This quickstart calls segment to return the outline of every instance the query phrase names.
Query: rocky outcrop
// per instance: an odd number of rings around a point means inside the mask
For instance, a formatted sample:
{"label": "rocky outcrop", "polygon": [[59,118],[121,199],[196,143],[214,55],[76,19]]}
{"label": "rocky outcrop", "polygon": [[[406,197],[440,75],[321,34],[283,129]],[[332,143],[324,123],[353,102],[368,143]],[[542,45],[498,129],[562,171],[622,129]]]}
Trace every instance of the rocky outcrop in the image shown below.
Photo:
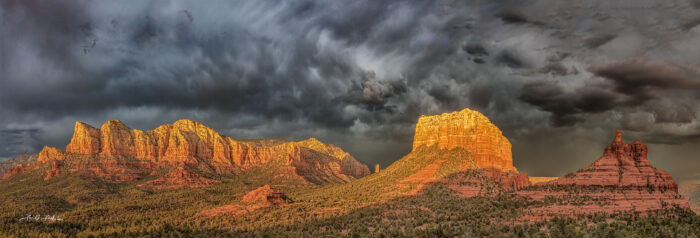
{"label": "rocky outcrop", "polygon": [[647,147],[640,141],[636,141],[631,144],[623,142],[621,133],[617,130],[615,138],[610,146],[605,149],[603,156],[584,169],[570,175],[545,183],[547,185],[572,185],[638,188],[677,192],[677,186],[670,175],[665,171],[653,168],[650,163],[647,157]]}
{"label": "rocky outcrop", "polygon": [[66,152],[81,154],[97,154],[100,150],[100,132],[95,128],[87,124],[80,122],[76,122],[75,124],[73,137],[72,138],[66,149]]}
{"label": "rocky outcrop", "polygon": [[197,215],[207,216],[231,215],[235,217],[243,215],[254,211],[258,209],[268,207],[277,208],[286,204],[290,201],[285,194],[279,191],[274,189],[269,185],[265,185],[245,194],[239,203],[230,204],[200,211]]}
{"label": "rocky outcrop", "polygon": [[482,172],[491,179],[495,180],[503,188],[507,190],[518,190],[531,185],[527,174],[523,173],[519,173],[510,171],[502,171],[497,169],[491,168],[483,169],[482,168]]}
{"label": "rocky outcrop", "polygon": [[454,174],[447,179],[447,187],[453,191],[456,196],[468,198],[483,196],[495,196],[507,191],[518,190],[530,186],[527,174],[510,171],[505,171],[493,168],[488,168],[486,169],[474,169]]}
{"label": "rocky outcrop", "polygon": [[48,180],[59,175],[64,171],[62,171],[63,161],[61,160],[55,160],[50,162],[50,165],[46,172],[44,179],[44,180]]}
{"label": "rocky outcrop", "polygon": [[199,173],[193,172],[183,164],[172,168],[171,168],[169,172],[163,176],[159,178],[137,186],[139,187],[153,189],[178,189],[188,187],[205,187],[214,184],[221,183],[221,181],[211,179]]}
{"label": "rocky outcrop", "polygon": [[430,146],[435,144],[442,149],[451,149],[457,147],[461,147],[470,152],[477,164],[482,168],[494,168],[504,170],[516,171],[512,159],[511,145],[507,138],[503,136],[499,128],[494,125],[486,116],[476,111],[468,109],[464,109],[460,111],[431,116],[421,116],[417,122],[414,138],[413,148],[414,150],[421,146]]}
{"label": "rocky outcrop", "polygon": [[1,180],[3,180],[11,177],[15,175],[23,172],[26,170],[26,166],[22,164],[20,164],[15,167],[8,170],[0,179]]}
{"label": "rocky outcrop", "polygon": [[7,172],[16,167],[20,165],[26,165],[35,161],[36,161],[38,157],[38,153],[34,153],[30,154],[21,154],[6,161],[0,162],[0,177],[3,177]]}
{"label": "rocky outcrop", "polygon": [[605,149],[603,156],[584,169],[561,178],[546,182],[536,183],[535,187],[526,191],[519,191],[518,194],[536,200],[543,200],[557,201],[556,203],[530,210],[528,220],[542,218],[540,219],[561,215],[582,215],[600,212],[610,213],[635,211],[645,213],[677,206],[681,208],[689,208],[688,202],[677,191],[677,186],[669,174],[665,171],[653,168],[647,158],[647,147],[641,142],[623,143],[621,132],[617,131],[612,144]]}
{"label": "rocky outcrop", "polygon": [[[69,158],[74,161],[61,167],[72,171],[85,170],[95,176],[106,176],[119,181],[128,181],[140,178],[152,172],[150,168],[172,165],[181,165],[194,168],[208,168],[212,173],[229,174],[256,167],[277,166],[293,168],[284,170],[294,176],[301,177],[313,183],[322,183],[332,181],[349,181],[370,174],[368,167],[337,146],[322,143],[314,138],[298,142],[292,141],[277,140],[273,143],[264,143],[238,140],[223,136],[211,128],[200,123],[189,120],[179,120],[171,125],[164,125],[150,131],[131,129],[118,120],[112,120],[105,123],[98,129],[81,122],[76,122],[73,137],[65,152],[51,147],[45,147],[39,155],[38,161],[48,163]],[[212,183],[202,179],[187,179],[189,175],[196,176],[197,171],[185,171],[169,173],[162,180],[154,181],[155,184],[175,184],[155,187],[178,187],[180,182],[187,181],[192,182],[192,186],[207,185]],[[48,170],[52,175],[47,174],[47,178],[52,178],[61,171]]]}
{"label": "rocky outcrop", "polygon": [[47,162],[52,161],[63,160],[65,157],[65,153],[59,149],[54,147],[44,146],[44,147],[39,153],[37,161],[42,162]]}
{"label": "rocky outcrop", "polygon": [[271,185],[265,185],[245,194],[241,201],[243,203],[262,203],[270,205],[278,205],[287,203],[287,195],[277,190],[272,189]]}

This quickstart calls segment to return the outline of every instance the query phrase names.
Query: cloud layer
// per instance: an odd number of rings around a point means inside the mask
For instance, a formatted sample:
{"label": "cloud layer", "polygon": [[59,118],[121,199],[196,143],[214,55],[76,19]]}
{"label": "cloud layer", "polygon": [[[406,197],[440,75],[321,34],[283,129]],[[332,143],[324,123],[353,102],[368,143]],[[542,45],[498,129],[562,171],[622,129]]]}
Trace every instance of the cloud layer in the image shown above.
{"label": "cloud layer", "polygon": [[[386,166],[410,150],[414,124],[418,117],[469,107],[481,111],[494,121],[513,142],[516,167],[533,175],[562,175],[594,160],[599,150],[587,149],[607,143],[614,129],[622,128],[630,138],[677,146],[696,146],[700,138],[698,115],[700,35],[696,1],[649,1],[633,6],[597,1],[562,3],[558,1],[212,1],[206,4],[183,1],[132,1],[124,4],[88,1],[48,2],[10,0],[0,3],[0,152],[0,158],[38,150],[44,144],[62,147],[68,142],[74,121],[79,120],[98,126],[107,120],[117,118],[138,129],[148,129],[183,118],[201,121],[234,138],[275,137],[302,139],[312,136],[340,145],[364,162]],[[578,137],[560,151],[545,148],[548,143]],[[673,164],[651,161],[662,168],[673,168]]]}

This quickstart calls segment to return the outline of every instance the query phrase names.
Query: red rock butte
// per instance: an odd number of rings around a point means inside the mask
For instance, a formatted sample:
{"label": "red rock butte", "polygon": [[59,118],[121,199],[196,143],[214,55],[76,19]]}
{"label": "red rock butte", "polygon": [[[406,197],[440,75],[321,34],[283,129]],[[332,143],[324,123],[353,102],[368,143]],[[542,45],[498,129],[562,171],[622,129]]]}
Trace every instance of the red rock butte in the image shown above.
{"label": "red rock butte", "polygon": [[[142,163],[141,167],[151,167],[164,164],[183,164],[191,166],[202,164],[208,165],[220,172],[229,171],[233,172],[255,167],[265,166],[269,164],[284,165],[280,170],[289,170],[294,174],[316,181],[323,181],[329,178],[347,181],[370,174],[368,167],[337,146],[323,143],[314,138],[301,141],[290,141],[278,139],[246,140],[237,140],[221,135],[213,129],[197,122],[183,119],[168,125],[163,125],[149,131],[131,129],[118,120],[112,120],[105,123],[98,129],[82,122],[76,122],[73,136],[65,151],[47,146],[40,152],[37,162],[58,162],[76,155],[89,155],[101,158],[134,158]],[[173,174],[183,174],[188,171],[184,170]]]}
{"label": "red rock butte", "polygon": [[476,163],[482,168],[495,168],[508,171],[518,171],[513,165],[512,156],[511,145],[507,138],[503,136],[501,130],[497,127],[485,116],[480,112],[468,109],[462,109],[464,110],[432,116],[421,116],[418,121],[416,127],[413,146],[413,150],[421,146],[431,146],[436,144],[441,149],[451,149],[457,147],[461,147],[470,152]]}
{"label": "red rock butte", "polygon": [[[614,140],[604,151],[603,155],[593,163],[575,173],[547,182],[538,183],[534,185],[546,188],[554,186],[561,187],[572,187],[576,186],[602,188],[588,191],[585,196],[591,197],[591,201],[585,201],[575,206],[564,204],[553,204],[546,207],[535,209],[532,214],[589,214],[599,212],[613,213],[619,211],[637,211],[645,213],[663,208],[668,205],[676,205],[682,208],[689,208],[688,201],[677,193],[677,186],[670,175],[665,171],[652,167],[647,157],[647,147],[640,141],[635,141],[631,144],[623,142],[621,133],[617,130]],[[519,194],[533,198],[542,199],[550,197],[572,196],[560,191],[540,190],[523,191]],[[605,200],[605,204],[596,204],[595,200]]]}
{"label": "red rock butte", "polygon": [[663,190],[677,191],[677,187],[672,178],[666,171],[653,168],[650,163],[647,157],[647,146],[640,141],[635,141],[631,144],[623,142],[621,133],[618,130],[612,143],[605,149],[603,156],[585,168],[569,176],[561,178],[545,183],[555,185],[593,185],[611,187],[632,187],[651,188]]}

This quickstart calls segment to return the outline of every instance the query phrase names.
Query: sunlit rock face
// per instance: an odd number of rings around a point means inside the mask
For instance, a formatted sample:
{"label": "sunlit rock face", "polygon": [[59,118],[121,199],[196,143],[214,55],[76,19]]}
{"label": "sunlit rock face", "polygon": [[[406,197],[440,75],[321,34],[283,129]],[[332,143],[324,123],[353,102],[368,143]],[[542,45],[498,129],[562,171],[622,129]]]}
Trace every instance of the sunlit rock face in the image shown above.
{"label": "sunlit rock face", "polygon": [[283,204],[287,203],[287,197],[284,193],[274,189],[269,185],[265,185],[245,194],[241,200],[242,203],[262,203],[268,205],[276,205]]}
{"label": "sunlit rock face", "polygon": [[63,160],[65,156],[65,153],[59,149],[54,147],[44,146],[44,147],[40,152],[37,161],[41,162],[54,161],[59,160]]}
{"label": "sunlit rock face", "polygon": [[87,124],[80,122],[75,122],[74,133],[70,143],[66,148],[66,152],[82,154],[97,154],[100,150],[100,134],[99,130]]}
{"label": "sunlit rock face", "polygon": [[[294,176],[300,176],[314,183],[329,181],[348,181],[370,174],[368,167],[337,146],[323,143],[314,138],[302,141],[270,140],[238,140],[223,136],[211,128],[192,120],[179,120],[170,125],[163,125],[149,131],[131,129],[118,120],[113,120],[107,122],[98,129],[81,122],[76,122],[73,138],[66,148],[66,152],[47,146],[39,155],[38,162],[48,162],[62,160],[67,157],[74,158],[99,158],[99,164],[125,164],[115,158],[136,158],[136,162],[129,162],[146,169],[171,164],[183,165],[194,167],[202,165],[212,168],[218,173],[231,173],[255,167],[262,167],[270,164],[285,166],[284,173],[290,173]],[[110,174],[111,166],[104,167],[106,171],[94,174]],[[89,167],[87,162],[71,164]],[[147,171],[137,174],[149,174]]]}
{"label": "sunlit rock face", "polygon": [[464,110],[432,116],[421,116],[418,121],[415,132],[413,147],[414,150],[422,145],[429,146],[436,144],[442,149],[451,149],[457,147],[461,147],[470,152],[477,164],[482,168],[495,168],[503,170],[518,171],[513,165],[512,156],[511,145],[507,138],[503,136],[501,130],[497,127],[485,116],[479,112],[468,109],[462,109]]}

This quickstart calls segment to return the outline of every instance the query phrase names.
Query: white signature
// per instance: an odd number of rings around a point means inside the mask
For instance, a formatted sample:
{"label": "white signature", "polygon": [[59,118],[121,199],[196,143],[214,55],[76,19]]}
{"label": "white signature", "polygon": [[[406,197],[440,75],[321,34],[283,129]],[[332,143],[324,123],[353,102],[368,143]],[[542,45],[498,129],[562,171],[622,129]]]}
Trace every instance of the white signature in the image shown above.
{"label": "white signature", "polygon": [[26,216],[19,219],[19,221],[53,221],[51,222],[59,221],[63,221],[63,220],[60,216],[50,215],[35,215],[27,214]]}

